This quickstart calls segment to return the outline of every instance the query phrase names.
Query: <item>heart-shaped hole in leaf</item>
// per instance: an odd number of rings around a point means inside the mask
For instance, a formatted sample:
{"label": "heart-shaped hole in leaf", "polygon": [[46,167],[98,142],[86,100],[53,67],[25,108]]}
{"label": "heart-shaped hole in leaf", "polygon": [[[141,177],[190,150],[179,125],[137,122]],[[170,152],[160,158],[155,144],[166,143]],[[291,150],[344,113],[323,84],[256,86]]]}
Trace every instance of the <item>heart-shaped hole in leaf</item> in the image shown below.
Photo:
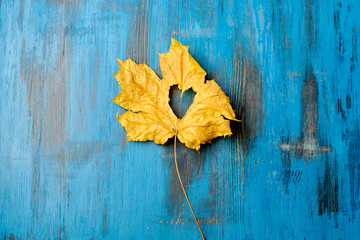
{"label": "heart-shaped hole in leaf", "polygon": [[190,88],[181,95],[181,91],[176,84],[170,87],[170,100],[169,104],[176,116],[181,119],[185,116],[186,112],[190,106],[193,102],[196,93]]}

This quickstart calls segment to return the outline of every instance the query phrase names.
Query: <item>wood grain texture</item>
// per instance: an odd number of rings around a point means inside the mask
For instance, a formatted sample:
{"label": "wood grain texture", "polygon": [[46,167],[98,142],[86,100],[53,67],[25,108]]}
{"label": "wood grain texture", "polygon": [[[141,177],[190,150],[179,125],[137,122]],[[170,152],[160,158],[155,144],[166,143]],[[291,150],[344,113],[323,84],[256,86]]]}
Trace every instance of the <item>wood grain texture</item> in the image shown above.
{"label": "wood grain texture", "polygon": [[[322,1],[317,0],[251,1],[164,1],[142,0],[137,1],[39,0],[0,1],[0,153],[0,239],[201,239],[177,179],[173,159],[173,143],[162,146],[151,143],[125,142],[126,132],[117,121],[116,113],[125,111],[110,101],[121,90],[112,74],[117,72],[117,58],[124,60],[130,57],[139,64],[145,61],[161,76],[157,52],[167,52],[172,37],[189,46],[190,52],[208,74],[207,79],[215,79],[229,97],[238,117],[245,121],[244,131],[235,123],[233,137],[217,139],[202,148],[200,153],[178,144],[179,169],[206,239],[357,239],[360,234],[360,147],[359,95],[360,2],[356,0]],[[195,94],[187,91],[181,100],[177,89],[173,87],[171,105],[180,116],[184,114]]]}

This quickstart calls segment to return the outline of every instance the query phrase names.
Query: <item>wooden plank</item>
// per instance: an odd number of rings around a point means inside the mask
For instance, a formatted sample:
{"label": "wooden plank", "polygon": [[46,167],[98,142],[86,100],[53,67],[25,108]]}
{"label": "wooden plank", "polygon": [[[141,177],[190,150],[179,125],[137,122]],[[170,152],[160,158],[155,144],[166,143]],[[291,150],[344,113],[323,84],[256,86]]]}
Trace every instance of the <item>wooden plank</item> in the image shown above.
{"label": "wooden plank", "polygon": [[[234,136],[215,140],[202,147],[200,154],[178,144],[179,167],[191,201],[207,239],[356,239],[360,232],[360,188],[359,81],[360,73],[358,61],[360,2],[355,0],[343,0],[332,3],[311,0],[297,1],[198,1],[194,2],[138,0],[121,1],[20,0],[16,1],[0,1],[0,80],[0,239],[201,239],[178,182],[173,161],[173,142],[162,146],[151,143],[125,142],[126,132],[117,121],[115,113],[125,111],[110,100],[121,90],[112,74],[117,72],[116,57],[123,60],[129,57],[140,64],[145,61],[161,76],[157,52],[168,52],[171,36],[189,46],[190,52],[208,74],[207,79],[215,79],[229,97],[238,117],[246,122],[243,135],[239,124],[233,124]],[[195,94],[187,91],[182,99],[174,87],[171,92],[171,106],[178,115],[184,115]]]}

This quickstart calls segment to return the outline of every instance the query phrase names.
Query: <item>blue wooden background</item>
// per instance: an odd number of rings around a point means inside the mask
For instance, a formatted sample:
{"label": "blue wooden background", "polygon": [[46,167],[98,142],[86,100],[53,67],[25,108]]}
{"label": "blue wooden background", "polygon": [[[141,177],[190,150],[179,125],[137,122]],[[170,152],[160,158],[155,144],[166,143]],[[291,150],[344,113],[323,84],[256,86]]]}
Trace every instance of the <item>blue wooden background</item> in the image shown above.
{"label": "blue wooden background", "polygon": [[[38,0],[0,0],[0,239],[199,239],[200,236],[177,179],[173,158],[173,142],[161,146],[153,143],[125,142],[126,133],[117,120],[116,113],[125,111],[109,100],[121,91],[113,75],[118,71],[116,57],[123,60],[129,57],[139,63],[145,61],[161,76],[157,52],[168,52],[171,36],[190,47],[190,52],[208,74],[208,79],[215,79],[229,97],[239,119],[245,120],[244,132],[239,124],[233,124],[234,136],[220,139],[202,147],[200,154],[178,144],[179,167],[191,201],[207,239],[358,239],[360,234],[360,141],[359,100],[360,2],[356,0],[327,1],[323,0],[245,1],[142,1]],[[188,92],[181,100],[177,89],[171,91],[171,104],[178,116],[184,114],[194,95]]]}

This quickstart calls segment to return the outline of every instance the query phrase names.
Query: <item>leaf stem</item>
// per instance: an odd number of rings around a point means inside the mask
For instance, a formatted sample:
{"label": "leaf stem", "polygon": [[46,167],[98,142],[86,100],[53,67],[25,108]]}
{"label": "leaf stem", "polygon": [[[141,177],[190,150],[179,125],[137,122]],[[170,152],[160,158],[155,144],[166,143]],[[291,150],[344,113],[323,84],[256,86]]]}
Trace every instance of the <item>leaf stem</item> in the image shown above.
{"label": "leaf stem", "polygon": [[205,240],[205,238],[203,234],[199,224],[192,207],[183,184],[182,181],[179,171],[177,161],[176,147],[176,143],[177,135],[175,135],[174,140],[174,157],[176,169],[178,177],[179,180],[181,185],[182,189],[187,201],[192,213],[199,230],[201,234],[203,240]]}

